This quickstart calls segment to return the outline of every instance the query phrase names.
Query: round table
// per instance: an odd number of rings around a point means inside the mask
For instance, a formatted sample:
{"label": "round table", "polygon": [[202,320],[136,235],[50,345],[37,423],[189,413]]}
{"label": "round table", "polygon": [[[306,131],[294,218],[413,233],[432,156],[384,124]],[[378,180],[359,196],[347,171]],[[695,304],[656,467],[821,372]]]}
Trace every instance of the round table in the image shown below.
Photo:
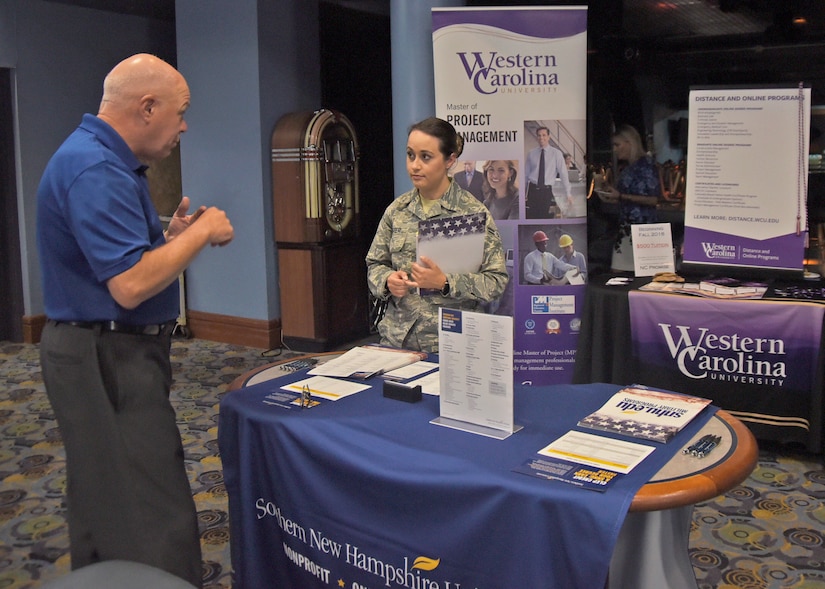
{"label": "round table", "polygon": [[[698,458],[680,451],[646,484],[635,495],[619,534],[610,565],[609,589],[696,589],[695,575],[688,554],[688,545],[693,505],[725,493],[745,480],[757,465],[758,447],[753,434],[742,422],[724,410],[719,410],[687,445],[708,434],[721,436],[721,442],[709,456]],[[228,389],[234,390],[290,374],[283,366],[297,360],[314,359],[321,363],[344,352],[336,351],[288,358],[267,364],[242,374],[230,383]]]}
{"label": "round table", "polygon": [[758,447],[754,436],[742,422],[724,410],[719,410],[688,444],[688,446],[707,434],[722,436],[720,444],[708,457],[698,458],[680,451],[646,484],[635,495],[621,529],[612,557],[608,587],[614,589],[633,587],[639,589],[697,589],[695,575],[689,556],[689,536],[694,504],[711,499],[725,493],[745,480],[757,465]]}
{"label": "round table", "polygon": [[[757,442],[748,428],[739,420],[724,410],[719,410],[690,443],[707,434],[722,436],[722,441],[712,454],[702,459],[679,452],[644,486],[638,491],[630,507],[629,512],[646,512],[688,506],[719,496],[744,481],[756,465],[758,454]],[[282,359],[251,370],[234,379],[228,386],[228,390],[234,390],[290,374],[283,366],[294,361],[314,359],[320,363],[342,354],[342,350],[324,353],[308,354]]]}

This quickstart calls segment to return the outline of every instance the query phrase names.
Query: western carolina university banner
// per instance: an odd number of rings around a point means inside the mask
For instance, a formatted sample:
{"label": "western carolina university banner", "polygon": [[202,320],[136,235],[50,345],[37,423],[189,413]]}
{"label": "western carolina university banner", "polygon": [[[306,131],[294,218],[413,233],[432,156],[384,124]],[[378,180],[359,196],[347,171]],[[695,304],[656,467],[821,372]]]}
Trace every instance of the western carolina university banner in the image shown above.
{"label": "western carolina university banner", "polygon": [[821,336],[825,306],[814,303],[758,300],[734,301],[632,291],[629,296],[633,350],[638,362],[638,383],[654,383],[660,387],[709,398],[717,405],[734,413],[763,438],[796,441],[818,448],[821,443],[822,411]]}
{"label": "western carolina university banner", "polygon": [[587,273],[585,162],[586,113],[586,8],[579,7],[464,9],[433,9],[433,31],[436,114],[452,123],[465,140],[464,153],[453,171],[456,181],[487,205],[501,232],[511,281],[501,300],[493,304],[489,311],[514,317],[514,365],[516,382],[531,385],[571,382]]}

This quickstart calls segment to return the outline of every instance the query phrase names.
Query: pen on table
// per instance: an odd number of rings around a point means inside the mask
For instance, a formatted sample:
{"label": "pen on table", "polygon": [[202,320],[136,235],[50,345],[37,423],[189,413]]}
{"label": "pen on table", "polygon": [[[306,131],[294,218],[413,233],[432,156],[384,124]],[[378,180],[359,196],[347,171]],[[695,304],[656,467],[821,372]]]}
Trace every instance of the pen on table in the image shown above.
{"label": "pen on table", "polygon": [[709,434],[704,436],[689,446],[686,447],[683,451],[683,453],[688,454],[695,454],[698,447],[709,441],[713,436]]}
{"label": "pen on table", "polygon": [[721,441],[721,436],[717,436],[704,448],[703,448],[699,454],[699,457],[702,458],[708,455]]}
{"label": "pen on table", "polygon": [[693,456],[702,457],[706,453],[707,449],[715,440],[715,436],[709,435],[698,444],[696,448],[692,452]]}
{"label": "pen on table", "polygon": [[[305,385],[311,397],[313,394],[322,396],[323,397],[332,397],[336,398],[341,397],[341,395],[327,390],[324,390],[309,388],[309,385]],[[297,385],[287,385],[287,390],[294,390],[299,392],[303,395],[305,391],[304,391],[303,387],[299,389]]]}

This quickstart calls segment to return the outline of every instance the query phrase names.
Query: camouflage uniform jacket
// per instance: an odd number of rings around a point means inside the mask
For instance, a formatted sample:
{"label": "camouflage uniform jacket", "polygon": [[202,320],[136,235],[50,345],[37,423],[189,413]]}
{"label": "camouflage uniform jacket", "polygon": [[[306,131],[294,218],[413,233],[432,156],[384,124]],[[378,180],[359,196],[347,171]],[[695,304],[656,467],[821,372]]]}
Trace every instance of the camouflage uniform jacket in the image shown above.
{"label": "camouflage uniform jacket", "polygon": [[[386,312],[379,326],[382,343],[395,347],[433,352],[438,352],[438,308],[443,307],[473,311],[483,311],[482,305],[497,299],[502,295],[508,280],[500,235],[492,217],[484,206],[471,194],[451,180],[450,186],[444,195],[425,214],[417,188],[401,195],[384,212],[366,259],[369,288],[373,295],[388,302]],[[418,223],[422,219],[444,218],[487,211],[486,232],[482,265],[477,273],[447,274],[449,291],[446,296],[439,294],[422,297],[413,289],[402,298],[391,296],[386,286],[388,275],[399,269],[410,273],[412,264],[416,258]]]}

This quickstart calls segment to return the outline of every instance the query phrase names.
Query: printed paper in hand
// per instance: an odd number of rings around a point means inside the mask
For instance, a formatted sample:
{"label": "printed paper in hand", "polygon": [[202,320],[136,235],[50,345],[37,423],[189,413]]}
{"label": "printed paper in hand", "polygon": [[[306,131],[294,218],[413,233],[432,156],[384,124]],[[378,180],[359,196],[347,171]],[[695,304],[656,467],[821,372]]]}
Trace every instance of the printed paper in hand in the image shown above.
{"label": "printed paper in hand", "polygon": [[[484,244],[486,233],[486,212],[477,213],[446,218],[419,220],[417,250],[417,257],[420,263],[422,255],[431,258],[445,274],[454,273],[475,273],[480,269],[483,260]],[[438,289],[419,289],[419,294],[423,295],[440,293]]]}

